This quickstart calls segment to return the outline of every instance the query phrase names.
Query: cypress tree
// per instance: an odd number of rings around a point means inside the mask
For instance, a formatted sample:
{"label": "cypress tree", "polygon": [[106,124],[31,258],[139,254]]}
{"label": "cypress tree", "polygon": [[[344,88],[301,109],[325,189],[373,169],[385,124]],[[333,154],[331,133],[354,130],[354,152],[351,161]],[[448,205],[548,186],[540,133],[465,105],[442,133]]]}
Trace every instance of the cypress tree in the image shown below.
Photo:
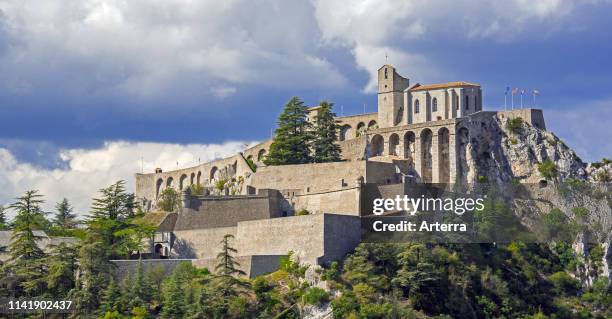
{"label": "cypress tree", "polygon": [[314,138],[313,143],[314,162],[319,163],[340,161],[341,157],[341,151],[340,147],[337,143],[337,130],[338,126],[334,118],[336,114],[332,112],[333,103],[325,101],[320,103],[320,108],[315,120]]}
{"label": "cypress tree", "polygon": [[76,222],[76,216],[73,212],[73,208],[66,197],[62,201],[57,203],[55,207],[57,211],[54,218],[53,223],[58,226],[64,228],[71,228],[75,226]]}
{"label": "cypress tree", "polygon": [[269,165],[302,164],[312,162],[309,148],[312,138],[311,129],[312,125],[307,120],[308,109],[298,97],[293,97],[285,106],[278,120],[278,127],[275,132],[269,153],[264,160],[264,164]]}

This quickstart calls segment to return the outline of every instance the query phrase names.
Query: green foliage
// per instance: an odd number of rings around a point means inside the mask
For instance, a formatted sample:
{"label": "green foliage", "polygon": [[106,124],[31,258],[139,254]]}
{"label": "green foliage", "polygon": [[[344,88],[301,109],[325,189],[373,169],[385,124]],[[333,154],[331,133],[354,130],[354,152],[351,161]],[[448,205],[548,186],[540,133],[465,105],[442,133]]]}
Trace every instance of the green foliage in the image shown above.
{"label": "green foliage", "polygon": [[320,104],[320,108],[315,119],[314,138],[312,142],[313,156],[313,162],[318,163],[341,161],[341,149],[337,142],[337,134],[338,126],[335,120],[336,115],[332,110],[334,104],[323,100]]}
{"label": "green foliage", "polygon": [[334,318],[347,318],[349,315],[358,313],[360,306],[355,294],[351,291],[344,291],[341,296],[331,301],[332,313]]}
{"label": "green foliage", "polygon": [[319,305],[328,301],[329,299],[329,295],[324,289],[317,287],[314,287],[307,289],[303,296],[304,300],[305,303],[313,305]]}
{"label": "green foliage", "polygon": [[220,179],[215,182],[215,189],[219,191],[220,193],[224,189],[228,181],[227,179]]}
{"label": "green foliage", "polygon": [[478,182],[481,183],[486,183],[488,180],[486,176],[480,175],[479,175],[477,179]]}
{"label": "green foliage", "polygon": [[157,207],[162,210],[168,212],[172,212],[181,207],[181,194],[173,188],[167,186],[161,193],[159,199],[157,203]]}
{"label": "green foliage", "polygon": [[601,182],[608,183],[612,181],[612,176],[606,171],[602,171],[595,174],[595,180]]}
{"label": "green foliage", "polygon": [[9,229],[9,226],[8,221],[6,217],[6,208],[2,205],[0,205],[0,231]]}
{"label": "green foliage", "polygon": [[558,168],[556,164],[552,161],[548,159],[543,162],[538,164],[537,165],[538,170],[542,176],[548,180],[552,180],[556,178],[558,175]]}
{"label": "green foliage", "polygon": [[77,269],[77,247],[66,243],[61,243],[51,247],[50,253],[47,257],[45,262],[48,268],[48,272],[46,280],[47,289],[56,297],[65,296],[75,287],[75,277]]}
{"label": "green foliage", "polygon": [[524,121],[521,117],[517,117],[515,118],[509,119],[506,123],[506,129],[515,134],[519,134],[522,129]]}
{"label": "green foliage", "polygon": [[298,216],[310,215],[310,212],[309,211],[305,209],[303,209],[299,210],[296,214]]}
{"label": "green foliage", "polygon": [[65,197],[63,200],[57,203],[55,207],[56,209],[56,213],[53,222],[53,224],[59,227],[66,229],[74,228],[77,223],[76,218],[76,214],[73,213],[73,208],[69,202]]}
{"label": "green foliage", "polygon": [[204,194],[204,188],[202,185],[198,184],[193,184],[189,186],[189,188],[190,194],[194,196],[200,196]]}
{"label": "green foliage", "polygon": [[251,157],[247,157],[249,158],[246,158],[246,161],[250,168],[253,172],[256,172],[257,168],[257,166],[256,164]]}
{"label": "green foliage", "polygon": [[564,271],[560,271],[555,273],[554,273],[548,277],[549,281],[552,283],[555,288],[555,292],[560,295],[564,294],[571,295],[575,295],[578,290],[579,290],[581,286],[579,281],[572,277]]}
{"label": "green foliage", "polygon": [[9,246],[9,259],[6,266],[9,273],[18,279],[20,287],[27,296],[35,296],[45,289],[45,282],[46,268],[44,262],[45,254],[37,243],[43,238],[34,231],[44,229],[44,216],[40,206],[43,202],[41,195],[35,190],[27,191],[12,204],[8,206],[17,212],[13,224],[13,232],[11,236],[11,242]]}
{"label": "green foliage", "polygon": [[264,158],[264,164],[269,165],[303,164],[311,162],[310,149],[310,145],[312,138],[311,130],[312,124],[307,121],[308,109],[298,97],[293,97],[285,106],[283,111],[279,117],[278,123],[268,155]]}

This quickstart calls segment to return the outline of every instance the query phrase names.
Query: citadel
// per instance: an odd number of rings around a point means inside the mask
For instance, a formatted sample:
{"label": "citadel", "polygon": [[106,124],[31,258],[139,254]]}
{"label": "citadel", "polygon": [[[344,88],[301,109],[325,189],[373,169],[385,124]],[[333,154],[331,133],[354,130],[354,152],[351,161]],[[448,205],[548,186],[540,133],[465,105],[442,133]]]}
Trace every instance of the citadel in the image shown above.
{"label": "citadel", "polygon": [[[409,193],[409,185],[416,183],[473,183],[482,173],[476,168],[496,165],[509,166],[498,144],[510,144],[508,137],[498,138],[492,133],[500,130],[500,124],[519,116],[526,125],[541,131],[546,129],[542,111],[537,109],[520,109],[508,111],[483,111],[481,85],[463,81],[425,85],[414,83],[399,74],[392,65],[383,65],[378,71],[378,112],[336,118],[339,125],[338,142],[342,150],[342,162],[273,166],[266,166],[263,162],[272,141],[265,141],[232,156],[188,168],[170,171],[157,170],[153,173],[136,174],[136,196],[148,212],[147,217],[158,229],[150,245],[151,258],[146,263],[161,263],[169,267],[186,259],[198,266],[212,267],[225,234],[234,235],[233,245],[238,251],[237,260],[245,272],[251,277],[277,269],[279,258],[292,250],[302,263],[322,265],[341,259],[360,242],[360,218],[373,214],[373,199],[403,196]],[[182,193],[182,207],[174,212],[159,212],[154,209],[161,193],[168,186]],[[489,170],[490,178],[506,181],[517,176],[526,182],[538,178],[523,167],[511,167],[512,176],[501,174],[496,170]],[[200,195],[190,194],[189,185],[203,185],[204,193]],[[308,120],[314,120],[319,108],[311,107]]]}

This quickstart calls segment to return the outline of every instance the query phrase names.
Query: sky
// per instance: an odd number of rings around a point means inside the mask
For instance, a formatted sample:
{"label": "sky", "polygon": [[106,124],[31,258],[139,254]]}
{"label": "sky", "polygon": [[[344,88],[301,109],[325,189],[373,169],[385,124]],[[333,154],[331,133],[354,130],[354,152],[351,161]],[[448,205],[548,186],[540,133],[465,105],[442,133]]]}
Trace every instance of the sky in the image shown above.
{"label": "sky", "polygon": [[[269,138],[281,108],[294,95],[312,106],[324,99],[334,102],[336,113],[345,115],[376,111],[375,72],[382,64],[389,63],[413,83],[467,81],[482,84],[485,110],[499,110],[504,108],[504,92],[507,86],[540,91],[535,106],[543,109],[548,127],[588,162],[612,156],[611,122],[612,111],[612,0],[419,1],[415,0],[305,1],[73,0],[0,0],[0,204],[8,204],[27,189],[37,189],[46,196],[45,209],[52,210],[54,203],[67,196],[80,214],[85,214],[97,190],[122,178],[133,191],[134,172],[151,171],[156,167],[171,169],[235,153],[247,145]],[[534,106],[531,94],[524,98],[524,106]]]}

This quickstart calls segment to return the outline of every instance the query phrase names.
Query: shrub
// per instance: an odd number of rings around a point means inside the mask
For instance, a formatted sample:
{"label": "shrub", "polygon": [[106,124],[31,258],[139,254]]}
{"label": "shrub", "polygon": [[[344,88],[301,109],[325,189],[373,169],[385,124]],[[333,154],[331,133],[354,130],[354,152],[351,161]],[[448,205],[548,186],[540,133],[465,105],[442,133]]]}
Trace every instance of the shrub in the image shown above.
{"label": "shrub", "polygon": [[160,195],[160,199],[157,204],[157,207],[162,210],[167,212],[171,212],[179,208],[181,204],[180,199],[180,194],[173,188],[169,187],[164,189]]}
{"label": "shrub", "polygon": [[225,186],[228,181],[225,179],[220,179],[216,181],[215,185],[215,189],[221,191],[223,190]]}
{"label": "shrub", "polygon": [[388,318],[392,317],[393,310],[393,306],[389,303],[376,304],[374,303],[369,303],[361,305],[360,316],[362,318]]}
{"label": "shrub", "polygon": [[512,145],[514,145],[518,144],[518,140],[515,138],[511,138],[510,141]]}
{"label": "shrub", "polygon": [[506,123],[506,129],[515,134],[519,133],[521,131],[523,123],[523,119],[520,117],[515,117],[517,118],[509,119]]}
{"label": "shrub", "polygon": [[344,291],[341,296],[335,299],[331,302],[333,317],[336,318],[343,318],[347,317],[351,314],[357,312],[359,308],[359,304],[354,293],[350,291]]}
{"label": "shrub", "polygon": [[322,274],[321,277],[322,280],[336,280],[339,278],[340,274],[339,269],[339,265],[337,261],[335,261],[331,263],[329,268],[328,269],[324,269]]}
{"label": "shrub", "polygon": [[297,216],[310,215],[310,212],[309,211],[305,209],[303,209],[299,210],[296,214]]}
{"label": "shrub", "polygon": [[575,295],[578,290],[579,290],[581,286],[578,280],[572,277],[564,271],[559,271],[549,276],[549,280],[553,285],[556,288],[554,289],[557,294],[562,294]]}
{"label": "shrub", "polygon": [[324,289],[317,287],[313,287],[306,290],[306,291],[303,296],[304,300],[307,304],[315,305],[319,305],[329,300],[329,295]]}
{"label": "shrub", "polygon": [[479,175],[477,179],[479,183],[486,183],[488,180],[486,176],[480,175]]}
{"label": "shrub", "polygon": [[538,170],[542,176],[548,180],[550,180],[556,178],[558,174],[558,169],[556,164],[552,161],[548,159],[543,162],[537,165],[538,169]]}
{"label": "shrub", "polygon": [[193,184],[189,186],[189,188],[191,195],[200,196],[198,195],[203,195],[204,191],[204,187],[202,185],[198,184]]}
{"label": "shrub", "polygon": [[612,180],[611,176],[610,175],[607,171],[601,171],[603,172],[598,172],[595,176],[595,180],[601,182],[611,182]]}
{"label": "shrub", "polygon": [[602,161],[603,164],[606,165],[611,164],[612,162],[612,160],[611,160],[607,158],[603,158]]}

